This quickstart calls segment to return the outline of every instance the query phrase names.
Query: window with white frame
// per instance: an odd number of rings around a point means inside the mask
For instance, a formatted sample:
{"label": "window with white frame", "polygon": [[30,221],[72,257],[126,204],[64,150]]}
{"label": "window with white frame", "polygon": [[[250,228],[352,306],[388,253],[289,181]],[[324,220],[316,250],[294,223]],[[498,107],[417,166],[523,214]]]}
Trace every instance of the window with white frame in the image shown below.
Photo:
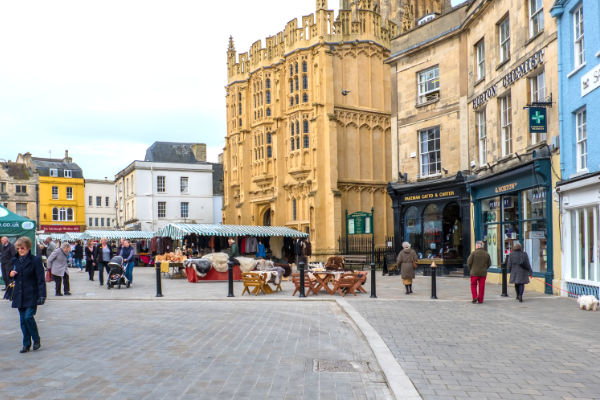
{"label": "window with white frame", "polygon": [[[530,99],[531,103],[540,102],[544,102],[546,98],[545,85],[545,72],[543,71],[539,74],[529,79],[530,95]],[[546,140],[546,133],[540,132],[531,132],[531,143],[534,144]]]}
{"label": "window with white frame", "polygon": [[486,125],[486,113],[485,109],[476,113],[476,125],[478,138],[479,148],[479,164],[484,166],[487,162],[487,148]]}
{"label": "window with white frame", "polygon": [[440,137],[440,132],[439,127],[435,127],[419,131],[419,141],[420,163],[420,176],[424,177],[439,174],[441,171]]}
{"label": "window with white frame", "polygon": [[74,213],[72,208],[68,208],[66,214],[67,221],[73,221],[74,219]]}
{"label": "window with white frame", "polygon": [[93,196],[88,196],[88,205],[91,206],[93,205]]}
{"label": "window with white frame", "polygon": [[600,268],[598,258],[600,255],[600,245],[598,235],[600,231],[598,211],[598,206],[581,208],[570,211],[570,224],[571,244],[570,248],[571,256],[571,278],[576,279],[600,282]]}
{"label": "window with white frame", "polygon": [[475,45],[476,71],[476,80],[479,81],[485,78],[485,43],[483,38]]}
{"label": "window with white frame", "polygon": [[157,214],[158,218],[165,218],[166,216],[166,202],[158,202],[157,207]]}
{"label": "window with white frame", "polygon": [[418,96],[417,103],[421,104],[437,100],[440,96],[439,89],[439,66],[435,66],[426,70],[425,70],[418,73]]}
{"label": "window with white frame", "polygon": [[20,216],[27,217],[27,203],[16,203],[16,214]]}
{"label": "window with white frame", "polygon": [[72,171],[70,170],[64,170],[64,177],[67,178],[72,178]]}
{"label": "window with white frame", "polygon": [[64,208],[60,208],[59,211],[59,220],[62,221],[66,221],[67,219],[67,210]]}
{"label": "window with white frame", "polygon": [[501,136],[501,140],[502,156],[506,156],[512,153],[512,120],[511,99],[511,95],[509,94],[500,99],[500,114]]}
{"label": "window with white frame", "polygon": [[577,68],[582,65],[585,61],[584,40],[584,30],[583,11],[583,7],[581,4],[578,8],[573,11],[574,43],[574,67]]}
{"label": "window with white frame", "polygon": [[543,31],[544,27],[543,1],[544,0],[528,0],[529,6],[529,37],[531,38]]}
{"label": "window with white frame", "polygon": [[66,190],[66,196],[67,200],[73,200],[73,188],[71,187],[67,187]]}
{"label": "window with white frame", "polygon": [[499,54],[499,59],[500,63],[504,62],[510,58],[510,21],[509,17],[505,17],[498,25],[498,32]]}
{"label": "window with white frame", "polygon": [[105,207],[109,207],[109,198],[107,195],[105,198]]}
{"label": "window with white frame", "polygon": [[584,108],[576,113],[576,147],[577,169],[578,171],[582,171],[587,169],[587,122],[586,109]]}
{"label": "window with white frame", "polygon": [[157,176],[157,192],[165,192],[165,176]]}
{"label": "window with white frame", "polygon": [[180,177],[180,192],[183,193],[188,193],[188,184],[189,178],[187,177]]}
{"label": "window with white frame", "polygon": [[52,199],[56,200],[57,199],[59,198],[59,190],[57,186],[52,186]]}
{"label": "window with white frame", "polygon": [[58,169],[49,169],[49,175],[52,177],[58,177]]}
{"label": "window with white frame", "polygon": [[189,202],[181,202],[180,205],[181,218],[189,218]]}
{"label": "window with white frame", "polygon": [[27,192],[27,186],[25,185],[15,185],[15,190],[16,194],[26,194]]}
{"label": "window with white frame", "polygon": [[58,221],[59,219],[59,212],[58,208],[54,207],[52,210],[52,220],[54,221]]}
{"label": "window with white frame", "polygon": [[102,197],[100,196],[96,196],[96,205],[97,207],[101,207],[102,205]]}

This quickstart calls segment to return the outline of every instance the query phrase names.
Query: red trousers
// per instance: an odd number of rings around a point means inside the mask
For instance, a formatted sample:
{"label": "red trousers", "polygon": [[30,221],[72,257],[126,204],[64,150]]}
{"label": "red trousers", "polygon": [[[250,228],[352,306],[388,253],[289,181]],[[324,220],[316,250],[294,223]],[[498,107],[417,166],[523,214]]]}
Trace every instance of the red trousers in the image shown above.
{"label": "red trousers", "polygon": [[[485,283],[486,277],[471,276],[471,286],[472,296],[473,300],[478,299],[478,303],[483,303],[484,297],[485,287]],[[478,296],[477,286],[479,286],[479,294]]]}

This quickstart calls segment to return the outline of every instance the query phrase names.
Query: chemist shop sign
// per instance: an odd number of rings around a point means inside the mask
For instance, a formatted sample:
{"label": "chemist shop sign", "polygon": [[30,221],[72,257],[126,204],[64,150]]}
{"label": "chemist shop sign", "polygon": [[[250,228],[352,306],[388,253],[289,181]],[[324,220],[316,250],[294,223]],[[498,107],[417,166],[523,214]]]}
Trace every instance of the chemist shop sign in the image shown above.
{"label": "chemist shop sign", "polygon": [[547,118],[546,109],[542,107],[529,107],[529,129],[530,133],[547,133]]}

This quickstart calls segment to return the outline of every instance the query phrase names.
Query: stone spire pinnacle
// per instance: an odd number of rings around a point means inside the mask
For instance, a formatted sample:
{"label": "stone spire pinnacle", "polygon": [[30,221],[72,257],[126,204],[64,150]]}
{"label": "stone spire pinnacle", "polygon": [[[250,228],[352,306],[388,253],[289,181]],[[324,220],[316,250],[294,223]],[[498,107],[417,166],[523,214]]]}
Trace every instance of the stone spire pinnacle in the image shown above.
{"label": "stone spire pinnacle", "polygon": [[235,48],[232,36],[230,34],[228,48],[228,52],[235,52]]}

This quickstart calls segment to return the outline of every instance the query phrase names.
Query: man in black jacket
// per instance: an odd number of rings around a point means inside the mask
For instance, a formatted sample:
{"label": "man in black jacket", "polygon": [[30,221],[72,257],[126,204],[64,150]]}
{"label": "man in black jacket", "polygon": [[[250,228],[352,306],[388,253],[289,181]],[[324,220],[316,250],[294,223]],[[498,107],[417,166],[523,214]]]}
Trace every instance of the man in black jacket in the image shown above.
{"label": "man in black jacket", "polygon": [[5,287],[3,290],[7,289],[9,278],[9,274],[12,269],[12,265],[11,260],[16,255],[16,251],[14,245],[10,242],[6,236],[5,236],[0,239],[1,251],[0,261],[2,269],[2,276],[4,281]]}

